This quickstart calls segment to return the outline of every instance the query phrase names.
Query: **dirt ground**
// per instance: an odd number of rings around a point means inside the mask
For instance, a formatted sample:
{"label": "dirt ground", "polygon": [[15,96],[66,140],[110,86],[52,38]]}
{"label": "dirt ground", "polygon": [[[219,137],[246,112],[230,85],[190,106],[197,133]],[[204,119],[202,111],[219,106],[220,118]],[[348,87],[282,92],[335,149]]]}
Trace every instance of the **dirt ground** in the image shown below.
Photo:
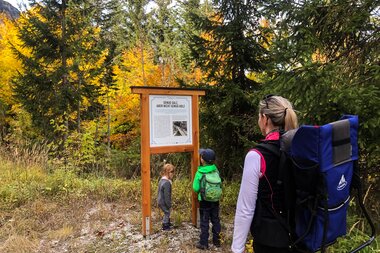
{"label": "dirt ground", "polygon": [[[141,231],[141,215],[139,203],[133,204],[109,203],[77,200],[63,205],[49,201],[40,200],[19,208],[11,213],[1,213],[0,242],[0,252],[8,253],[29,252],[42,252],[57,253],[70,252],[81,253],[100,252],[104,253],[141,252],[229,252],[230,240],[224,240],[220,248],[214,247],[210,241],[210,250],[202,251],[194,247],[199,237],[199,230],[191,224],[190,217],[182,217],[174,223],[175,227],[170,231],[161,231],[160,217],[155,212],[153,207],[152,212],[153,233],[147,237],[143,237]],[[231,238],[232,224],[226,224],[222,219],[223,239]]]}

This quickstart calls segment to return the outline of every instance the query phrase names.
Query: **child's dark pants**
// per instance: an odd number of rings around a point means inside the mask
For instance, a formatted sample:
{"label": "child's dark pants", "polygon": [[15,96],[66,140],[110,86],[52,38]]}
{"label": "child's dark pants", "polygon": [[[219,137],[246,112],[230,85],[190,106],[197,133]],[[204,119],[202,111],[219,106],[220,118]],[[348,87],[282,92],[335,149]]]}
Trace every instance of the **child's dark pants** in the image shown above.
{"label": "child's dark pants", "polygon": [[220,236],[221,228],[219,214],[219,201],[217,202],[200,201],[200,226],[201,230],[200,239],[200,244],[206,246],[208,246],[209,231],[209,222],[211,221],[212,225],[213,243],[215,245],[220,245]]}

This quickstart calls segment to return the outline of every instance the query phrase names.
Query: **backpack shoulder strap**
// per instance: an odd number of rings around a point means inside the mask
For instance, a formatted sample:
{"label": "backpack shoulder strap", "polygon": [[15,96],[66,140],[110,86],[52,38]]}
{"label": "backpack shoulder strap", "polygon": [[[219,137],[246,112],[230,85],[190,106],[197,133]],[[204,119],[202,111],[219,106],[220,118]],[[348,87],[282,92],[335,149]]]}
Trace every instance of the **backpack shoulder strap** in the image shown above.
{"label": "backpack shoulder strap", "polygon": [[294,182],[292,178],[291,173],[289,166],[290,166],[290,162],[288,156],[286,152],[281,150],[279,146],[275,144],[269,143],[260,143],[258,147],[269,152],[279,158],[278,173],[277,184],[283,185],[284,189],[284,193],[285,206],[284,206],[288,213],[288,217],[286,218],[282,217],[277,213],[269,207],[266,207],[270,209],[274,216],[286,230],[289,234],[291,238],[291,247],[297,247],[293,242],[294,237],[295,233],[294,228],[294,222],[291,217],[293,217],[294,213],[294,205],[295,201],[294,190]]}
{"label": "backpack shoulder strap", "polygon": [[281,151],[280,153],[280,149],[277,145],[269,143],[261,143],[256,146],[256,147],[260,149],[261,148],[277,156],[278,157],[280,157]]}
{"label": "backpack shoulder strap", "polygon": [[261,148],[271,153],[276,156],[280,159],[279,162],[278,180],[277,184],[282,184],[284,179],[287,168],[286,169],[287,163],[287,158],[285,152],[281,151],[279,146],[275,145],[277,144],[267,143],[262,143],[256,146],[259,148]]}

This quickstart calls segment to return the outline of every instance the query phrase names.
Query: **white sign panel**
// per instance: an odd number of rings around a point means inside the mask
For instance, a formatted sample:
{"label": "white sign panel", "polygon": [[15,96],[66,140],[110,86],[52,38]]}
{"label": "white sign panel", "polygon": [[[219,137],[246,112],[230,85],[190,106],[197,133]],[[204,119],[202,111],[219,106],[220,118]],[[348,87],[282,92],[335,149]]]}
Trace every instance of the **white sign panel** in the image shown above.
{"label": "white sign panel", "polygon": [[149,95],[149,104],[150,108],[149,112],[150,122],[150,146],[153,147],[164,146],[183,145],[192,144],[192,123],[191,121],[192,117],[191,112],[192,96],[176,96],[154,95]]}

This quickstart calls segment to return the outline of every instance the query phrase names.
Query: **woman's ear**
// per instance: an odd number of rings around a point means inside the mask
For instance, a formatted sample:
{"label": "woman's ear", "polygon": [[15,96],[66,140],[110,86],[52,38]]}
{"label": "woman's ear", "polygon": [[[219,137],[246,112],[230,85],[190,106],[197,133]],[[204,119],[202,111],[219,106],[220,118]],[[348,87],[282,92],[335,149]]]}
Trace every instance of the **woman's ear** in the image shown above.
{"label": "woman's ear", "polygon": [[268,118],[266,114],[262,114],[263,120],[263,122],[265,126],[269,124],[268,123],[269,117]]}

